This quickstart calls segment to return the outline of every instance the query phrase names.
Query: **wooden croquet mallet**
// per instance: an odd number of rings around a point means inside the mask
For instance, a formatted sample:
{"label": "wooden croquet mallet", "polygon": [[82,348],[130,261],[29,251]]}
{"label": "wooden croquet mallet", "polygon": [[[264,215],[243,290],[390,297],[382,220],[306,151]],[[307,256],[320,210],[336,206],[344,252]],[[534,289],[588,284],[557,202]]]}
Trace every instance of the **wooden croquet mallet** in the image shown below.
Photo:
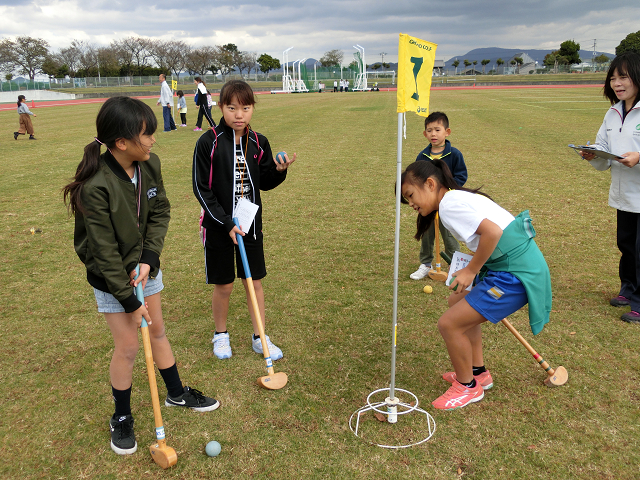
{"label": "wooden croquet mallet", "polygon": [[437,211],[434,219],[435,241],[435,251],[436,269],[428,271],[428,275],[432,280],[444,282],[448,279],[448,275],[446,272],[441,271],[440,245],[439,240],[439,219]]}
{"label": "wooden croquet mallet", "polygon": [[507,319],[502,319],[502,322],[511,332],[525,347],[532,355],[535,359],[547,373],[548,377],[544,380],[544,384],[551,387],[564,385],[568,380],[568,374],[566,370],[563,366],[558,366],[555,370],[549,366],[549,365],[529,344],[510,323]]}
{"label": "wooden croquet mallet", "polygon": [[[151,345],[148,325],[146,320],[143,316],[141,328],[145,357],[153,408],[155,425],[156,441],[149,447],[152,458],[161,468],[166,469],[177,463],[177,455],[176,450],[166,444],[165,435],[158,394],[155,369]],[[139,301],[144,305],[145,302],[143,294],[142,283],[138,283],[136,290],[136,295]],[[136,279],[139,274],[139,264],[136,268]]]}
{"label": "wooden croquet mallet", "polygon": [[[258,328],[268,375],[257,378],[257,383],[264,388],[272,390],[282,389],[288,383],[288,377],[286,373],[282,372],[275,372],[274,370],[267,343],[259,307],[257,300],[243,239],[241,235],[236,232],[236,237],[246,278],[247,286],[249,292],[251,303],[256,320],[256,324]],[[238,217],[233,217],[233,220],[237,227],[240,228]]]}

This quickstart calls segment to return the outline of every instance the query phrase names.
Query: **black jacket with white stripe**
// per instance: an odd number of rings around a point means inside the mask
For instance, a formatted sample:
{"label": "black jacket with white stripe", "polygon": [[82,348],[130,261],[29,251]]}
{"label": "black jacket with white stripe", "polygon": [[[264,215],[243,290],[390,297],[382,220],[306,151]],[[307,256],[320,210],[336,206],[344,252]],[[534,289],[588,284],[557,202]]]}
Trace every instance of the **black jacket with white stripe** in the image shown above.
{"label": "black jacket with white stripe", "polygon": [[[234,226],[232,215],[235,201],[236,169],[235,143],[236,143],[235,131],[226,125],[223,117],[217,126],[203,134],[198,140],[194,151],[192,172],[193,192],[204,210],[203,227],[221,231],[230,232]],[[248,147],[245,156],[248,168],[249,180],[252,186],[252,202],[259,206],[252,228],[248,233],[259,237],[262,233],[262,209],[260,190],[270,190],[281,184],[286,178],[287,170],[277,172],[269,142],[265,136],[249,129]],[[241,139],[243,149],[247,141],[244,135]]]}

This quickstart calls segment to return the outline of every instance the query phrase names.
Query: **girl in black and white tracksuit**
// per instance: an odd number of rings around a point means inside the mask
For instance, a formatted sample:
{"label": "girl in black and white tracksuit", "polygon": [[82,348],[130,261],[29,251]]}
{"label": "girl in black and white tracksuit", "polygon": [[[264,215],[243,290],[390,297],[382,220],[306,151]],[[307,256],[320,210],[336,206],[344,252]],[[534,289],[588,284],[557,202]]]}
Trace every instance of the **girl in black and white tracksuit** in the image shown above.
{"label": "girl in black and white tracksuit", "polygon": [[[232,356],[227,329],[227,318],[230,297],[236,275],[242,279],[249,303],[250,299],[247,281],[237,245],[236,234],[242,235],[261,316],[264,323],[264,296],[261,279],[266,276],[262,232],[262,212],[261,191],[275,188],[285,180],[288,167],[295,161],[296,155],[274,160],[269,142],[264,136],[253,131],[249,124],[252,117],[255,98],[250,86],[246,82],[235,80],[226,83],[221,90],[219,105],[223,115],[219,125],[203,134],[196,143],[193,162],[193,191],[202,208],[201,226],[205,257],[206,282],[214,285],[212,308],[216,331],[213,339],[215,356],[222,360]],[[242,201],[245,205],[249,202],[258,208],[250,228],[239,229],[232,220],[237,204]],[[255,312],[250,309],[254,332],[252,343],[254,352],[263,354]],[[283,354],[266,336],[266,340],[272,360],[280,359]]]}
{"label": "girl in black and white tracksuit", "polygon": [[582,155],[597,170],[611,170],[612,183],[610,188],[608,205],[617,209],[617,244],[622,255],[619,266],[621,285],[619,295],[610,300],[611,306],[631,306],[631,311],[622,315],[621,319],[631,323],[640,323],[640,163],[640,55],[634,53],[627,53],[617,56],[612,62],[604,85],[604,96],[610,100],[612,106],[605,116],[604,121],[597,134],[596,147],[624,157],[620,160],[609,160],[597,157],[592,153],[582,151]]}

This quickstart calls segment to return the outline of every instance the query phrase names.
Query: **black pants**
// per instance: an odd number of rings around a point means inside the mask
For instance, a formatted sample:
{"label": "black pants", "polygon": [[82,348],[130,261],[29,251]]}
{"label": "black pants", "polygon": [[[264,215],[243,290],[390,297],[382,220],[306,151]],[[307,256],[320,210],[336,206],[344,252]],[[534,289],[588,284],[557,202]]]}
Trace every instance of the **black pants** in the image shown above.
{"label": "black pants", "polygon": [[186,120],[186,113],[180,113],[181,119],[181,121],[182,125],[186,125],[187,121]]}
{"label": "black pants", "polygon": [[621,254],[619,266],[619,274],[621,282],[620,294],[630,300],[631,310],[640,313],[640,213],[628,212],[617,210],[617,244]]}
{"label": "black pants", "polygon": [[196,127],[201,128],[202,124],[203,117],[204,117],[208,120],[207,121],[212,128],[215,126],[215,122],[213,121],[211,116],[210,109],[205,105],[203,104],[199,106],[198,116],[197,118]]}

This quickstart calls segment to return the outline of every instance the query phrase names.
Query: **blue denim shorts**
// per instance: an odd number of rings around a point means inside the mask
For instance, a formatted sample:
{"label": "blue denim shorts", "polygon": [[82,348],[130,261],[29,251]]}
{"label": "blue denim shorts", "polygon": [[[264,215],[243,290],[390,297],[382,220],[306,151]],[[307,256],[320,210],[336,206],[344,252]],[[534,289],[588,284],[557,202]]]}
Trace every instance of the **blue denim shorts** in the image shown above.
{"label": "blue denim shorts", "polygon": [[[121,313],[125,311],[119,301],[111,294],[94,288],[94,293],[97,303],[99,313]],[[144,289],[144,298],[158,293],[163,290],[164,286],[162,280],[162,273],[160,269],[155,279],[149,278]]]}
{"label": "blue denim shorts", "polygon": [[517,277],[508,272],[497,272],[489,270],[487,274],[480,283],[474,286],[472,290],[467,294],[465,298],[471,307],[492,323],[496,324],[521,308],[528,303],[528,298],[524,286]]}

